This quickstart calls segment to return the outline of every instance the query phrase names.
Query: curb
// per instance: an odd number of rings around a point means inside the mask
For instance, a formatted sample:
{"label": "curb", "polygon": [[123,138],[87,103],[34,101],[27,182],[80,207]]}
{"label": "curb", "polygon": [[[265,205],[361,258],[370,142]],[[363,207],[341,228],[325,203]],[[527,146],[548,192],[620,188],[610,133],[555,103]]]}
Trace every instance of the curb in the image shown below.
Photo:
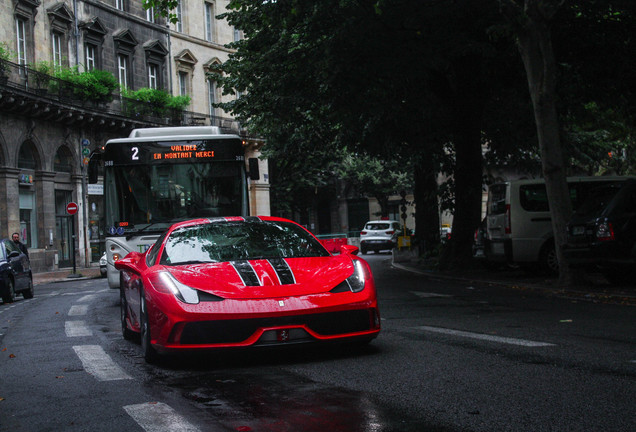
{"label": "curb", "polygon": [[539,292],[548,293],[557,297],[561,298],[583,300],[593,302],[632,306],[636,306],[636,294],[616,293],[585,291],[569,290],[537,284],[518,282],[510,280],[491,280],[477,277],[473,278],[443,274],[416,268],[407,265],[396,263],[392,258],[391,266],[400,270],[418,274],[434,279],[441,279],[470,282],[475,282],[506,287],[513,289],[525,289]]}

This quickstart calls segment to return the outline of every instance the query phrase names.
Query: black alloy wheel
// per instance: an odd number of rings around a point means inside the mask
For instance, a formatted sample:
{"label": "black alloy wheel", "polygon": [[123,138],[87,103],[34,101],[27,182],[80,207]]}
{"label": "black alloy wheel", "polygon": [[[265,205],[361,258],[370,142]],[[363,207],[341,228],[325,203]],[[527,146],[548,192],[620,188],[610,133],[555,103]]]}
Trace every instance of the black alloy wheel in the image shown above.
{"label": "black alloy wheel", "polygon": [[120,313],[121,321],[122,335],[125,340],[132,340],[135,334],[128,328],[127,323],[127,303],[125,297],[123,288],[120,287]]}
{"label": "black alloy wheel", "polygon": [[159,356],[156,350],[152,347],[151,340],[150,327],[146,303],[145,294],[142,289],[140,292],[140,329],[141,333],[140,336],[142,349],[146,362],[152,364],[157,363],[159,359]]}

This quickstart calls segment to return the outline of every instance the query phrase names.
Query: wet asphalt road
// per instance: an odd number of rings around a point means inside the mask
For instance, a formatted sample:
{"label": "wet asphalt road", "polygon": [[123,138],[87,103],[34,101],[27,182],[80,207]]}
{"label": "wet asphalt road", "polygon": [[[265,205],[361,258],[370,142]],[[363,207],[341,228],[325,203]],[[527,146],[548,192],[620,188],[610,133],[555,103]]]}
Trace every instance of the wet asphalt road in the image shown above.
{"label": "wet asphalt road", "polygon": [[[35,299],[0,307],[0,399],[0,431],[81,430],[173,430],[228,431],[322,431],[340,432],[435,431],[615,431],[636,430],[636,319],[635,307],[595,304],[546,297],[523,291],[430,279],[391,268],[389,254],[366,256],[373,267],[379,292],[383,331],[375,341],[365,347],[291,347],[287,349],[238,351],[173,357],[160,366],[145,365],[139,345],[122,339],[119,328],[118,294],[101,279],[38,286]],[[127,377],[104,381],[78,358],[79,347],[99,347]],[[169,415],[135,415],[136,409],[167,408]],[[177,423],[153,429],[148,424],[157,418],[175,418]],[[67,321],[83,320],[90,334],[78,333]],[[77,318],[76,313],[84,306],[86,314]]]}

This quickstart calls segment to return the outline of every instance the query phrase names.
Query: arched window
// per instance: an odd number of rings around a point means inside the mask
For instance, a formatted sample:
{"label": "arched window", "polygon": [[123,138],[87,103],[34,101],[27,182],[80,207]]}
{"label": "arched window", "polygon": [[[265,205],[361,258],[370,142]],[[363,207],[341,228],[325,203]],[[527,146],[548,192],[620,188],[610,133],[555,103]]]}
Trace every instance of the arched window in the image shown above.
{"label": "arched window", "polygon": [[73,170],[72,167],[72,163],[73,159],[70,150],[64,146],[60,146],[57,151],[54,160],[54,172],[62,172],[72,174]]}
{"label": "arched window", "polygon": [[28,169],[35,170],[37,166],[36,160],[34,155],[34,151],[33,144],[29,142],[25,142],[20,148],[18,159],[18,168]]}

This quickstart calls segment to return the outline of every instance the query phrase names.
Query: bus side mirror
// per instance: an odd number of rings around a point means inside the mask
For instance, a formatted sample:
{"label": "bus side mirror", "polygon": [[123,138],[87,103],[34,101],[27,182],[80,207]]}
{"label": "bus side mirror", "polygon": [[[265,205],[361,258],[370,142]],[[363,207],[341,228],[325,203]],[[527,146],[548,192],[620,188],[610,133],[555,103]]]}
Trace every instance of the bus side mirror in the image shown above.
{"label": "bus side mirror", "polygon": [[250,158],[248,159],[249,169],[249,178],[252,180],[260,180],[260,174],[259,169],[258,158]]}
{"label": "bus side mirror", "polygon": [[94,184],[98,182],[99,166],[102,160],[102,155],[99,153],[93,153],[89,159],[88,170],[88,184]]}

